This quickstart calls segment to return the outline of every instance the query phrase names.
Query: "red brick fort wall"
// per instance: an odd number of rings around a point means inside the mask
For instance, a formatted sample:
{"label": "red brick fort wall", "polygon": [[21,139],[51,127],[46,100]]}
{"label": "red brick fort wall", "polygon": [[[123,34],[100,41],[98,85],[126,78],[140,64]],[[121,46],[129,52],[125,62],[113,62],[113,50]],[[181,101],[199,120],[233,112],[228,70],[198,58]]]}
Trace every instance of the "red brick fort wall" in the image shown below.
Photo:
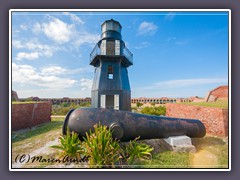
{"label": "red brick fort wall", "polygon": [[168,103],[167,105],[166,103],[166,116],[180,118],[198,119],[199,120],[204,124],[206,128],[206,132],[213,135],[224,136],[228,136],[228,109],[224,109],[211,107],[196,106],[190,105],[176,104],[172,104]]}
{"label": "red brick fort wall", "polygon": [[12,114],[11,123],[12,131],[15,131],[20,129],[29,128],[46,122],[50,122],[51,120],[51,109],[52,105],[51,102],[41,102],[43,103],[39,103],[19,104],[12,104]]}

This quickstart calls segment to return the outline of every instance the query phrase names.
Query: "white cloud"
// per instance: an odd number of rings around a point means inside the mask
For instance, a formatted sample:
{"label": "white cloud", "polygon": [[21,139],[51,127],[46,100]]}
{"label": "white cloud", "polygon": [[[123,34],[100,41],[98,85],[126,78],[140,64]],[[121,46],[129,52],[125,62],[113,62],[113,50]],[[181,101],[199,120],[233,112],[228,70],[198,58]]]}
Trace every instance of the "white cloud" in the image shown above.
{"label": "white cloud", "polygon": [[179,79],[175,80],[163,81],[148,85],[135,87],[132,87],[132,91],[133,97],[144,97],[142,96],[149,97],[177,97],[175,98],[184,97],[188,97],[198,95],[196,96],[204,97],[208,91],[220,85],[226,85],[228,82],[228,78],[198,78],[194,79]]}
{"label": "white cloud", "polygon": [[140,45],[136,46],[135,49],[141,49],[146,48],[150,46],[150,43],[148,42],[144,42],[140,43]]}
{"label": "white cloud", "polygon": [[68,15],[73,22],[78,24],[83,25],[85,22],[79,17],[78,16],[68,12],[65,12],[62,14],[67,15]]}
{"label": "white cloud", "polygon": [[85,90],[89,90],[90,91],[92,87],[93,80],[89,79],[82,78],[80,81],[81,90],[84,91]]}
{"label": "white cloud", "polygon": [[[86,30],[85,29],[83,25],[84,25],[84,21],[83,21],[77,16],[73,14],[67,12],[63,13],[67,15],[72,19],[73,24],[68,24],[54,17],[51,17],[51,21],[47,23],[41,23],[43,24],[36,23],[33,28],[33,32],[37,33],[42,32],[50,39],[60,44],[71,43],[77,50],[81,46],[85,44],[94,44],[98,42],[100,38],[100,34],[92,33]],[[70,45],[68,47],[71,49]]]}
{"label": "white cloud", "polygon": [[23,24],[21,24],[20,27],[20,29],[25,30],[29,29],[28,28],[27,25]]}
{"label": "white cloud", "polygon": [[78,32],[80,33],[76,34],[76,37],[74,43],[75,47],[78,47],[84,44],[95,44],[99,41],[100,37],[98,34],[93,34],[86,32]]}
{"label": "white cloud", "polygon": [[141,35],[145,36],[148,35],[152,35],[157,31],[158,27],[152,22],[148,22],[144,21],[145,22],[142,22],[139,26],[138,30],[137,35]]}
{"label": "white cloud", "polygon": [[23,48],[24,48],[24,46],[21,41],[15,40],[12,41],[12,46],[18,49]]}
{"label": "white cloud", "polygon": [[39,57],[39,53],[37,52],[32,52],[28,53],[24,52],[19,52],[21,53],[18,53],[15,59],[17,60],[21,60],[25,59],[30,60],[38,59]]}
{"label": "white cloud", "polygon": [[78,81],[73,79],[67,78],[61,78],[55,75],[47,74],[43,74],[33,67],[28,65],[17,65],[16,63],[12,63],[12,79],[13,83],[17,84],[19,83],[23,85],[31,85],[39,87],[43,87],[48,89],[51,90],[56,90],[61,91],[67,88],[69,88],[76,84],[77,82]]}
{"label": "white cloud", "polygon": [[228,79],[226,78],[199,78],[197,79],[182,79],[176,80],[164,81],[156,83],[154,85],[147,87],[145,87],[145,89],[162,88],[174,88],[185,87],[197,85],[212,84],[223,83],[227,83],[228,81]]}
{"label": "white cloud", "polygon": [[40,33],[42,30],[41,24],[39,23],[35,23],[37,24],[34,24],[32,31],[36,34]]}
{"label": "white cloud", "polygon": [[65,69],[59,66],[49,66],[51,67],[42,68],[41,70],[41,74],[44,75],[57,75],[62,74],[67,72],[67,69]]}
{"label": "white cloud", "polygon": [[52,17],[51,19],[53,19],[48,23],[43,23],[42,26],[42,30],[47,37],[52,40],[58,43],[62,44],[68,42],[71,38],[74,25],[70,25],[56,18]]}
{"label": "white cloud", "polygon": [[[52,47],[54,46],[45,45],[38,42],[38,40],[34,39],[26,42],[24,42],[17,40],[13,40],[12,45],[14,48],[21,49],[26,49],[34,52],[30,52],[33,54],[35,53],[35,59],[40,57],[41,56],[51,57],[56,50],[57,52],[58,48],[56,46]],[[25,59],[27,59],[26,57]]]}
{"label": "white cloud", "polygon": [[170,21],[174,19],[175,15],[175,13],[171,12],[169,13],[165,16],[165,20],[170,20]]}

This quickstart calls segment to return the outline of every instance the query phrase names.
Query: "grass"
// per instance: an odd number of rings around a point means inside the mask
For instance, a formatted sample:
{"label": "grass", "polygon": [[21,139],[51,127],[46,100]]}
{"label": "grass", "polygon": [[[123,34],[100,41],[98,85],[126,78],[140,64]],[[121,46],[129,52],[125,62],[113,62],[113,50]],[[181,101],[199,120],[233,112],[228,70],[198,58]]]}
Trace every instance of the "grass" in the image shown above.
{"label": "grass", "polygon": [[215,137],[207,135],[206,137],[202,138],[194,138],[192,139],[192,143],[196,148],[196,153],[177,153],[170,151],[166,151],[161,153],[155,154],[153,156],[152,160],[146,160],[138,161],[134,162],[135,166],[133,167],[138,168],[228,168],[228,144],[222,139],[218,137]]}
{"label": "grass", "polygon": [[190,167],[189,158],[190,154],[188,153],[175,153],[171,151],[166,151],[158,154],[154,154],[152,158],[152,160],[147,160],[137,161],[133,163],[137,165],[135,165],[132,167],[137,168],[188,168]]}
{"label": "grass", "polygon": [[177,104],[179,104],[194,105],[199,106],[214,107],[226,109],[228,109],[228,100],[218,100],[215,102],[182,102]]}
{"label": "grass", "polygon": [[19,154],[28,154],[34,151],[35,150],[40,148],[50,141],[52,141],[59,137],[61,133],[61,130],[64,118],[53,118],[51,122],[45,123],[32,128],[19,131],[12,132],[12,161]]}
{"label": "grass", "polygon": [[43,103],[39,101],[28,101],[22,102],[16,101],[12,101],[12,104],[26,104],[39,103]]}
{"label": "grass", "polygon": [[34,138],[36,136],[40,136],[42,134],[52,131],[61,129],[63,122],[63,118],[52,118],[51,122],[46,123],[42,124],[39,125],[31,128],[18,131],[12,132],[12,143],[15,143],[22,140]]}

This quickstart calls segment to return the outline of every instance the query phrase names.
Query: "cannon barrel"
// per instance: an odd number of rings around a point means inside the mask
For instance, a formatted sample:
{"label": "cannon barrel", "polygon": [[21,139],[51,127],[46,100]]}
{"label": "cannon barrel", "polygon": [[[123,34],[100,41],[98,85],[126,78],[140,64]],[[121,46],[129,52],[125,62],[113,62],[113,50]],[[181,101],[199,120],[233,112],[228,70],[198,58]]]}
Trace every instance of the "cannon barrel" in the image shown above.
{"label": "cannon barrel", "polygon": [[140,139],[153,139],[166,138],[171,136],[175,136],[186,135],[193,138],[196,137],[204,137],[206,133],[205,127],[201,121],[194,119],[170,118],[172,117],[160,116],[148,115],[119,110],[96,108],[77,108],[69,111],[65,119],[63,127],[63,134],[66,134],[67,127],[72,131],[77,132],[80,138],[81,138],[86,136],[86,132],[93,130],[94,125],[99,123],[99,122],[103,125],[105,125],[112,130],[113,134],[113,138],[116,138],[122,141],[127,141],[132,140],[140,136]]}

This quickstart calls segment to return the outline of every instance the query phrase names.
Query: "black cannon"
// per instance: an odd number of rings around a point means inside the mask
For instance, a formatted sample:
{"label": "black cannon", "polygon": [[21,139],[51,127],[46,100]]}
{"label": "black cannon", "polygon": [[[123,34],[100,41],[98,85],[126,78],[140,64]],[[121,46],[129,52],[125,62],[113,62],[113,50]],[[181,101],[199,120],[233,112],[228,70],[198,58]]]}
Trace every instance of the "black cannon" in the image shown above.
{"label": "black cannon", "polygon": [[166,138],[172,136],[177,136],[184,135],[188,136],[192,138],[197,137],[204,137],[206,133],[205,127],[201,121],[193,119],[188,119],[174,118],[163,116],[157,116],[141,114],[124,111],[110,109],[96,108],[80,108],[76,109],[73,109],[69,111],[65,119],[62,131],[63,134],[66,134],[67,127],[72,131],[77,132],[80,138],[85,137],[86,133],[93,129],[94,125],[99,123],[99,122],[103,125],[105,125],[113,131],[113,138],[116,138],[122,141],[127,141],[132,140],[140,136],[140,139],[153,139]]}

